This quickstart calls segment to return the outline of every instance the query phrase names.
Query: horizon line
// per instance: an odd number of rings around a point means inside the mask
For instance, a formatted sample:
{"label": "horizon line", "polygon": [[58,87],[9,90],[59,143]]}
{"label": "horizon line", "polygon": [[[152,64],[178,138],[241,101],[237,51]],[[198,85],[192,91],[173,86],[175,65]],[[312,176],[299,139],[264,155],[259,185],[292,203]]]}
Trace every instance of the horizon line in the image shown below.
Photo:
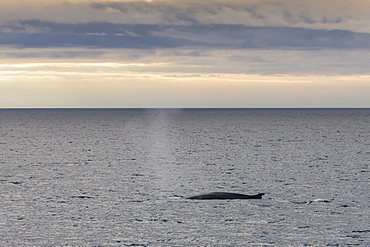
{"label": "horizon line", "polygon": [[227,110],[257,109],[255,110],[262,109],[319,109],[370,109],[370,107],[351,107],[353,106],[344,107],[339,107],[0,107],[0,110],[58,110],[121,110],[178,110],[205,110],[220,109]]}

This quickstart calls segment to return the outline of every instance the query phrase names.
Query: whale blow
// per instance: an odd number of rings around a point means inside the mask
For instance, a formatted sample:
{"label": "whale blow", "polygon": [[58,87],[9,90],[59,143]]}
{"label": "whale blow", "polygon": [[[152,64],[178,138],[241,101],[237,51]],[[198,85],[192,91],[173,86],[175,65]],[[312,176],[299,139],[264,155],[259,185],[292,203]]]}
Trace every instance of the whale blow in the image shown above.
{"label": "whale blow", "polygon": [[240,199],[262,199],[262,196],[266,193],[260,193],[253,195],[248,195],[236,193],[222,192],[212,192],[212,193],[196,195],[196,196],[187,197],[186,199],[201,200],[221,200]]}

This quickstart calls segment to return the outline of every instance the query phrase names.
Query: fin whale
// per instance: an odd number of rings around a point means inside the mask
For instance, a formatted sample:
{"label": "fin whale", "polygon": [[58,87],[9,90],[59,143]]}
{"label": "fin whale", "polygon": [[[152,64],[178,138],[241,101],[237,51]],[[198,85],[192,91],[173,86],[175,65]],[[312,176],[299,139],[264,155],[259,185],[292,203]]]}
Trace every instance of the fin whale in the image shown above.
{"label": "fin whale", "polygon": [[187,199],[200,200],[221,200],[240,199],[262,199],[262,196],[266,193],[260,193],[253,195],[248,195],[236,193],[222,192],[211,192],[213,193],[202,194],[189,197],[185,198]]}

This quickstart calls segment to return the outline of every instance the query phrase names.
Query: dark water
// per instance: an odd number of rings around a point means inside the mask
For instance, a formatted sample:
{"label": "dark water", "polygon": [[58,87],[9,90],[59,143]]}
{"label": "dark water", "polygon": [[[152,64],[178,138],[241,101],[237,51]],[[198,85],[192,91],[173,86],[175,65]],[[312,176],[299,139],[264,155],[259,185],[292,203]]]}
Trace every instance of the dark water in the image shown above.
{"label": "dark water", "polygon": [[[269,246],[370,246],[370,109],[262,109],[226,110],[0,110],[0,164],[1,206],[0,245],[101,245],[106,246],[135,245],[224,245]],[[262,200],[225,200],[199,201],[187,200],[180,197],[213,191],[224,191],[251,194],[262,192],[266,193]]]}

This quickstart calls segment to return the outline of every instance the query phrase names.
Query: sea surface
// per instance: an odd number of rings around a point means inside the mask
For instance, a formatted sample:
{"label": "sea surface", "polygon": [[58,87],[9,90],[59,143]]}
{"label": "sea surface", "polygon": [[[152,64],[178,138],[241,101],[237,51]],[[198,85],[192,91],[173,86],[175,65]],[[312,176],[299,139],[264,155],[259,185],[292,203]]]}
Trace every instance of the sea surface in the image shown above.
{"label": "sea surface", "polygon": [[[1,109],[0,114],[0,193],[0,246],[189,246],[193,245],[210,246],[224,245],[241,246],[370,246],[370,109]],[[261,200],[189,200],[185,197],[214,191],[233,192],[246,194],[265,193]]]}

